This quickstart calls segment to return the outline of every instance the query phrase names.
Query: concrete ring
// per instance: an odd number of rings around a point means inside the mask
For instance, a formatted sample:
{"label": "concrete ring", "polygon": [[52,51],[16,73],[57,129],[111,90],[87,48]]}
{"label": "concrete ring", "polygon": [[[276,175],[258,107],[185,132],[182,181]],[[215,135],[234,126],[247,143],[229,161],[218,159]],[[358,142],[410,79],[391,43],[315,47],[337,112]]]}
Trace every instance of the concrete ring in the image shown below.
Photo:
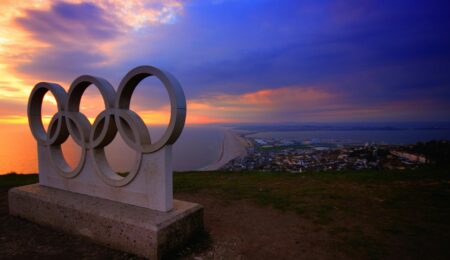
{"label": "concrete ring", "polygon": [[151,144],[151,140],[150,135],[144,121],[134,111],[128,110],[117,110],[115,114],[115,120],[117,128],[123,139],[131,148],[140,153],[144,153],[143,148],[144,147]]}
{"label": "concrete ring", "polygon": [[[33,135],[38,142],[44,145],[50,145],[51,143],[50,139],[47,134],[45,130],[41,119],[42,113],[42,105],[45,94],[49,91],[51,92],[56,100],[57,104],[58,112],[64,111],[67,98],[67,95],[64,89],[60,85],[53,83],[41,82],[36,84],[31,93],[29,98],[27,110],[30,128]],[[63,125],[59,124],[52,127],[53,137],[52,141],[59,140],[59,135],[61,135],[62,126]]]}
{"label": "concrete ring", "polygon": [[59,175],[65,178],[73,178],[77,176],[81,171],[85,163],[86,157],[86,149],[82,148],[81,149],[81,153],[80,160],[75,168],[73,169],[69,166],[64,157],[62,152],[61,145],[51,145],[49,150],[48,148],[50,160],[56,171]]}
{"label": "concrete ring", "polygon": [[52,145],[60,145],[66,141],[69,135],[67,128],[65,119],[64,112],[57,112],[52,118],[49,124],[47,134],[47,139],[49,144]]}
{"label": "concrete ring", "polygon": [[[168,92],[171,105],[171,113],[169,125],[161,138],[157,141],[153,143],[145,143],[140,144],[142,153],[152,153],[166,146],[174,143],[182,132],[185,123],[186,113],[186,102],[184,93],[178,81],[169,73],[152,66],[141,66],[135,68],[128,72],[119,85],[115,102],[115,108],[122,110],[129,110],[131,98],[133,92],[139,83],[145,78],[151,76],[157,77],[163,84]],[[124,130],[125,128],[116,113],[116,124],[118,125],[118,129],[122,136],[130,136]],[[140,139],[143,140],[144,136]]]}
{"label": "concrete ring", "polygon": [[[105,109],[109,109],[114,105],[115,93],[114,89],[108,81],[99,77],[96,77],[88,75],[83,75],[73,81],[68,92],[66,107],[66,114],[67,126],[70,134],[77,144],[88,149],[91,126],[86,116],[79,111],[81,99],[84,92],[91,84],[97,87],[101,94],[105,105]],[[107,125],[108,129],[113,126]]]}
{"label": "concrete ring", "polygon": [[96,118],[91,128],[89,140],[90,148],[95,149],[102,148],[106,146],[112,142],[115,137],[117,132],[117,128],[114,119],[114,115],[111,109],[108,109],[101,112]]}
{"label": "concrete ring", "polygon": [[[96,140],[93,144],[90,154],[93,160],[97,175],[107,184],[113,186],[118,187],[126,185],[134,179],[138,172],[140,166],[142,154],[140,143],[150,143],[150,137],[144,123],[140,117],[132,111],[128,110],[115,110],[114,117],[106,111],[105,111],[100,114],[93,126],[91,133],[91,141]],[[137,159],[132,168],[126,177],[119,176],[110,166],[105,155],[104,147],[112,140],[117,132],[117,128],[114,128],[115,132],[106,132],[112,130],[112,128],[97,130],[101,127],[103,120],[105,123],[108,118],[114,122],[116,118],[122,122],[121,127],[123,127],[121,135],[123,139],[132,149],[136,151]]]}
{"label": "concrete ring", "polygon": [[102,181],[111,186],[115,187],[119,187],[124,186],[130,183],[136,176],[139,171],[141,165],[142,157],[142,153],[137,153],[137,158],[135,163],[132,168],[129,172],[127,176],[123,177],[119,175],[112,169],[107,160],[104,148],[100,148],[96,149],[90,149],[89,154],[93,160],[95,169],[97,175]]}

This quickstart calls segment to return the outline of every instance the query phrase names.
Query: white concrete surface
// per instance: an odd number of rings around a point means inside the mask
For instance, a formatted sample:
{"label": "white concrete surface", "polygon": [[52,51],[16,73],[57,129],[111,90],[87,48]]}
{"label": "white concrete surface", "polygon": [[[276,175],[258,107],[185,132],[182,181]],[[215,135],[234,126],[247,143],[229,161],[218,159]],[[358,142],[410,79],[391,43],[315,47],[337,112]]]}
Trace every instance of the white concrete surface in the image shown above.
{"label": "white concrete surface", "polygon": [[58,168],[53,165],[50,159],[50,149],[46,146],[38,144],[39,170],[39,183],[44,186],[51,187],[92,196],[135,205],[164,212],[171,210],[173,206],[172,156],[172,146],[169,145],[153,153],[141,155],[140,164],[138,168],[138,173],[130,183],[124,186],[117,187],[109,185],[101,179],[100,174],[91,156],[86,156],[83,168],[75,178],[64,178],[58,172]]}

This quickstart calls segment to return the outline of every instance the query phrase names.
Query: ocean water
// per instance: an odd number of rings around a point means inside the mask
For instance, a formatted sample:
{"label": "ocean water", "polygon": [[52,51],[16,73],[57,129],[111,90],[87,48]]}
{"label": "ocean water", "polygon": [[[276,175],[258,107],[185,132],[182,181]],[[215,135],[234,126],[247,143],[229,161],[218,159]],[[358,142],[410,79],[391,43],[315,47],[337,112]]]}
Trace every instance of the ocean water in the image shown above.
{"label": "ocean water", "polygon": [[[208,165],[216,161],[220,155],[220,148],[224,133],[222,128],[211,126],[187,126],[173,147],[174,170],[179,171],[183,171],[194,170]],[[20,173],[37,173],[37,145],[27,125],[0,127],[0,174],[3,174],[14,171]],[[107,159],[114,170],[118,172],[125,172],[129,170],[133,164],[137,154],[130,148],[129,148],[118,134],[115,140],[109,145],[106,148]],[[70,137],[62,146],[64,156],[69,164],[73,167],[78,163],[80,156],[80,148]],[[150,132],[152,140],[157,140],[166,129],[162,127],[151,127]]]}
{"label": "ocean water", "polygon": [[[224,134],[222,128],[207,126],[187,126],[183,131],[181,135],[173,147],[173,166],[175,171],[189,171],[198,169],[206,166],[216,161],[220,155],[219,153]],[[127,172],[132,166],[136,157],[135,151],[128,147],[118,134],[115,139],[110,145],[106,147],[106,153],[108,161],[114,170],[118,172]],[[165,128],[161,127],[151,127],[149,130],[152,140],[157,140],[163,135]],[[127,154],[132,156],[123,156],[123,154]]]}
{"label": "ocean water", "polygon": [[[410,144],[438,139],[450,140],[450,129],[400,129],[372,130],[368,129],[362,130],[315,130],[285,131],[281,130],[271,131],[252,129],[255,133],[247,136],[255,138],[266,138],[296,140],[310,140],[318,142],[353,143]],[[219,158],[224,134],[224,128],[211,126],[187,126],[173,148],[174,160],[174,171],[187,171],[202,168],[214,162]],[[27,125],[0,127],[0,175],[13,171],[21,173],[37,173],[37,151],[36,142],[32,136]],[[114,141],[106,147],[107,158],[114,170],[118,172],[127,172],[133,164],[136,157],[135,152],[125,144],[118,134]],[[77,165],[80,155],[80,148],[70,138],[62,147],[65,158],[71,166]],[[150,132],[153,140],[159,139],[165,129],[161,127],[151,127]]]}
{"label": "ocean water", "polygon": [[248,137],[257,138],[282,139],[303,141],[308,140],[319,142],[330,142],[346,144],[362,144],[366,143],[389,144],[414,144],[418,142],[424,142],[434,140],[450,140],[450,129],[421,129],[371,130],[313,130],[291,131],[266,131],[248,135]]}

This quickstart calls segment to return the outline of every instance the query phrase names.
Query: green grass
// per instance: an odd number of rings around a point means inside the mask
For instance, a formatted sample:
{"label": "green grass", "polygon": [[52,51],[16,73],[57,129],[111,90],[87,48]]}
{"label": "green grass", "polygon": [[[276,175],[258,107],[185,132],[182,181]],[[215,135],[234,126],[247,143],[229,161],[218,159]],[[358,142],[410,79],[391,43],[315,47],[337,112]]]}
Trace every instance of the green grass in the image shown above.
{"label": "green grass", "polygon": [[228,205],[237,200],[246,200],[262,206],[271,207],[279,210],[296,212],[300,217],[308,219],[315,225],[328,231],[333,238],[335,249],[356,258],[378,259],[383,258],[397,249],[389,244],[401,242],[406,249],[417,254],[438,249],[445,251],[444,255],[450,255],[444,241],[450,241],[450,174],[448,169],[424,168],[418,170],[396,171],[374,171],[324,172],[300,174],[249,172],[238,173],[220,172],[199,173],[195,172],[174,174],[174,193],[199,193],[203,196],[213,196]]}
{"label": "green grass", "polygon": [[[360,214],[354,204],[358,202],[363,203],[368,199],[373,200],[386,208],[391,208],[412,202],[425,204],[432,200],[434,205],[447,203],[450,199],[448,191],[450,176],[446,170],[428,169],[421,169],[413,171],[373,171],[325,172],[301,174],[249,172],[243,173],[217,172],[202,172],[176,173],[174,177],[174,188],[175,192],[191,193],[204,192],[217,197],[225,201],[236,200],[249,200],[265,206],[270,206],[282,210],[292,210],[302,214],[307,213],[321,222],[326,222],[336,211],[356,215]],[[428,186],[432,183],[432,189]]]}
{"label": "green grass", "polygon": [[[308,217],[317,223],[326,225],[339,215],[358,217],[366,213],[365,209],[371,205],[376,205],[384,210],[409,210],[414,206],[422,209],[421,216],[428,221],[439,222],[443,214],[449,214],[450,190],[450,176],[449,171],[444,169],[424,168],[424,169],[405,171],[360,171],[338,172],[324,172],[300,174],[249,172],[240,173],[224,172],[200,172],[174,173],[174,193],[194,193],[201,192],[215,197],[227,203],[237,200],[248,200],[263,206],[269,206],[284,211],[289,210]],[[0,177],[0,187],[5,188],[38,182],[37,174],[21,174],[11,173]]]}
{"label": "green grass", "polygon": [[34,183],[38,182],[38,175],[36,174],[18,174],[13,172],[4,175],[0,175],[0,188],[8,188],[12,187],[25,185]]}
{"label": "green grass", "polygon": [[[229,172],[191,172],[174,174],[174,186],[175,196],[182,193],[197,194],[201,196],[210,196],[227,206],[232,205],[234,201],[243,200],[265,207],[271,207],[277,210],[295,212],[300,217],[309,221],[318,228],[326,230],[332,238],[335,249],[348,255],[360,258],[377,259],[392,255],[400,240],[402,249],[420,256],[425,252],[442,251],[444,256],[450,256],[450,252],[446,241],[450,241],[450,173],[448,169],[430,168],[424,168],[416,170],[396,171],[377,171],[373,170],[363,171],[306,173],[300,174],[280,173],[244,172],[237,173]],[[0,187],[4,188],[37,182],[37,175],[8,174],[0,177]]]}

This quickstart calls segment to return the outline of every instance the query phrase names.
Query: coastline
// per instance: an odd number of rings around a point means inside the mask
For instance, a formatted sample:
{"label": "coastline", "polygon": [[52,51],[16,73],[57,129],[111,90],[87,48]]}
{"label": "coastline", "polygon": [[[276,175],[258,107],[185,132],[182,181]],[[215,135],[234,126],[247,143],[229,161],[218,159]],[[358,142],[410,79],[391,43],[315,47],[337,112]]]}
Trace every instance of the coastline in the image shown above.
{"label": "coastline", "polygon": [[230,161],[238,157],[242,157],[247,155],[247,148],[249,144],[245,139],[235,132],[230,128],[223,128],[224,135],[221,146],[221,150],[217,160],[214,162],[204,167],[198,169],[195,171],[213,171],[218,170]]}

